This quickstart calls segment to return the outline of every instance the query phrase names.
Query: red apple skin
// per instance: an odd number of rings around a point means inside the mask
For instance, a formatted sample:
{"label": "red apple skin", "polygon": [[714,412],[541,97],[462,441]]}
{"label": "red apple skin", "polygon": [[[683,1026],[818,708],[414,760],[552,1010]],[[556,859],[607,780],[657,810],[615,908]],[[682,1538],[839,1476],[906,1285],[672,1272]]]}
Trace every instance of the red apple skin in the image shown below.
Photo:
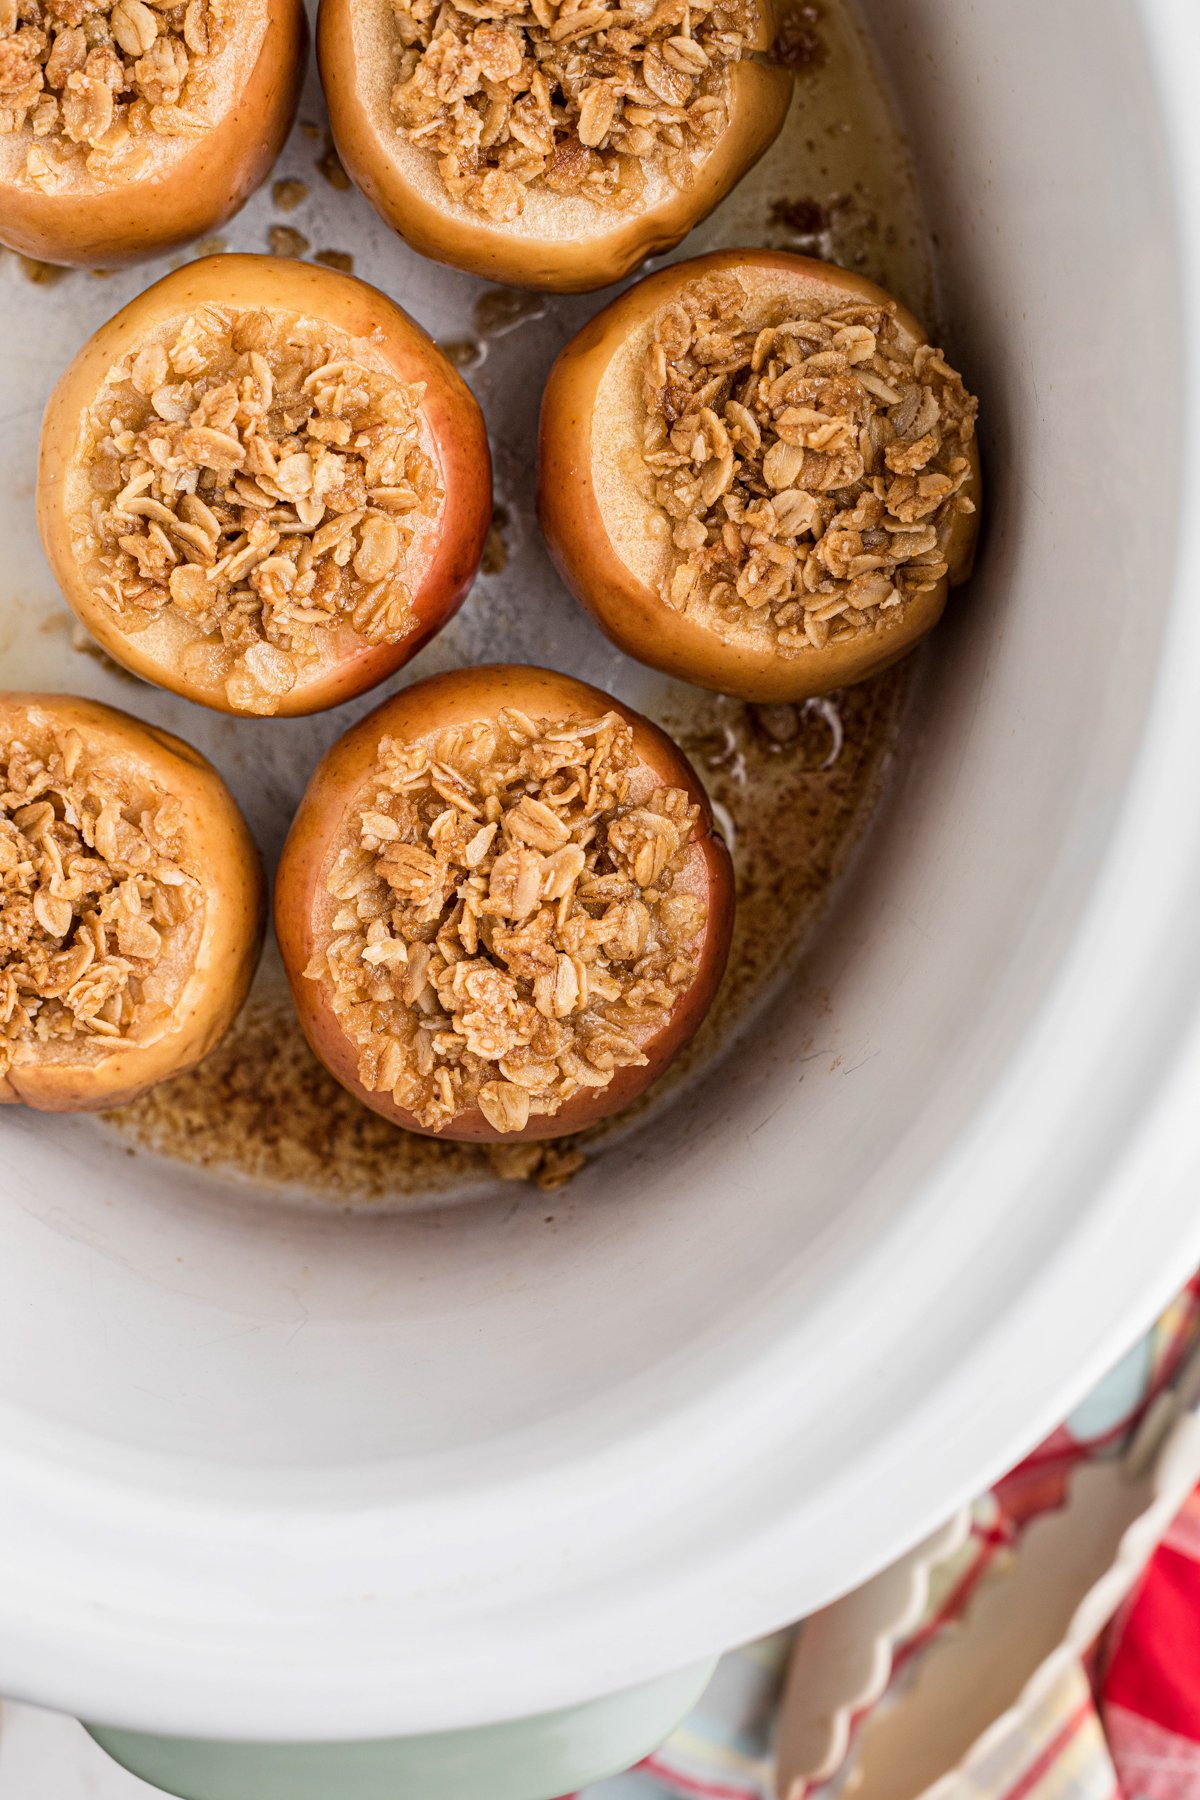
{"label": "red apple skin", "polygon": [[[455,671],[422,681],[387,700],[335,743],[314,773],[284,847],[275,889],[275,928],[301,1026],[316,1056],[361,1103],[408,1131],[460,1141],[509,1142],[557,1138],[581,1130],[622,1110],[657,1079],[697,1032],[720,983],[727,960],[734,916],[734,879],[729,851],[714,829],[711,807],[698,776],[679,748],[658,727],[610,695],[555,671],[512,665],[493,665]],[[370,777],[381,736],[412,738],[488,716],[509,704],[536,718],[559,719],[616,711],[632,725],[639,754],[657,782],[682,787],[702,810],[685,875],[689,889],[707,901],[708,915],[696,979],[675,1006],[665,1026],[642,1046],[648,1064],[619,1070],[607,1088],[579,1093],[552,1117],[535,1116],[519,1134],[499,1134],[477,1108],[463,1113],[441,1132],[430,1132],[386,1093],[368,1091],[358,1079],[358,1047],[345,1035],[331,1005],[328,984],[303,975],[318,944],[313,912],[323,903],[327,870],[346,809]]]}
{"label": "red apple skin", "polygon": [[140,677],[219,711],[233,712],[221,683],[186,681],[172,658],[147,653],[144,633],[127,635],[93,595],[72,547],[71,522],[77,503],[72,476],[80,454],[81,422],[110,368],[160,322],[211,302],[241,309],[272,308],[325,320],[352,337],[370,338],[401,381],[425,383],[422,407],[437,458],[444,500],[420,576],[412,583],[414,627],[399,643],[372,646],[358,639],[347,652],[313,670],[282,698],[275,718],[322,711],[369,690],[404,666],[453,617],[468,593],[481,561],[492,512],[492,471],[486,428],[475,397],[428,335],[389,297],[357,278],[317,265],[264,256],[219,255],[186,265],[146,290],[93,335],[62,376],[49,401],[42,426],[37,491],[38,524],[45,552],[68,605],[110,656]]}

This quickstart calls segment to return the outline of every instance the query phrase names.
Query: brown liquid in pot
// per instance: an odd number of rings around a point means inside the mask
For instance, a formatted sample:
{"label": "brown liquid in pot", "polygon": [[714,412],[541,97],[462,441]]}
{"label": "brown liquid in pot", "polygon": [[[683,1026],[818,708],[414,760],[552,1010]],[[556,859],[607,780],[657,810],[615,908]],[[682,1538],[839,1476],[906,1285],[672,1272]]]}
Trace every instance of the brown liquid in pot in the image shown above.
{"label": "brown liquid in pot", "polygon": [[[903,724],[911,671],[904,665],[827,702],[756,708],[665,681],[646,710],[682,744],[705,780],[731,841],[738,881],[738,916],[729,971],[715,1007],[689,1052],[637,1108],[577,1142],[547,1146],[537,1175],[551,1186],[584,1156],[601,1156],[607,1143],[674,1096],[681,1082],[716,1059],[785,976],[821,985],[818,927],[882,797]],[[277,962],[269,958],[243,1016],[203,1066],[108,1117],[128,1145],[255,1183],[286,1188],[341,1205],[412,1205],[469,1191],[495,1178],[496,1152],[405,1134],[358,1105],[312,1058],[296,1025]],[[814,4],[794,4],[781,29],[788,61],[797,69],[797,94],[785,129],[766,157],[685,246],[688,255],[724,245],[759,243],[837,261],[883,284],[937,330],[930,248],[903,134],[856,16],[843,0]],[[575,329],[598,303],[539,296],[523,320],[478,318],[490,368],[530,330]],[[503,493],[506,539],[530,541],[532,492]],[[505,407],[494,393],[491,426],[502,472],[505,465]]]}

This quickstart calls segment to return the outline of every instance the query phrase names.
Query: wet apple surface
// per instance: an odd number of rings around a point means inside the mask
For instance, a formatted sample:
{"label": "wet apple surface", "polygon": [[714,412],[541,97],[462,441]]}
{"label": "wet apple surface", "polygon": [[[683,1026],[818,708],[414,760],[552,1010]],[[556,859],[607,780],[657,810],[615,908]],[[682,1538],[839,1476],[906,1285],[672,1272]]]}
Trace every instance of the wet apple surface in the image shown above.
{"label": "wet apple surface", "polygon": [[424,332],[377,289],[329,269],[262,257],[224,256],[190,264],[145,292],[96,333],[61,379],[46,411],[39,461],[38,514],[44,548],[67,601],[108,654],[139,676],[219,710],[252,714],[296,714],[321,710],[368,689],[406,663],[455,612],[478,568],[491,514],[491,467],[483,418],[469,390]]}
{"label": "wet apple surface", "polygon": [[214,768],[181,740],[100,703],[68,696],[0,693],[0,1103],[20,1102],[49,1112],[91,1111],[123,1103],[195,1065],[222,1037],[242,1006],[257,964],[265,913],[265,884],[258,853],[233,798]]}
{"label": "wet apple surface", "polygon": [[833,691],[890,665],[938,622],[950,587],[969,574],[978,524],[975,401],[911,315],[875,285],[841,269],[777,251],[724,251],[673,266],[637,284],[582,329],[557,360],[545,392],[540,428],[539,517],[550,550],[572,591],[620,647],[646,664],[720,692],[755,701],[795,701]]}
{"label": "wet apple surface", "polygon": [[474,1141],[562,1136],[619,1111],[660,1075],[696,1032],[719,987],[734,916],[732,867],[699,779],[678,747],[651,722],[592,687],[551,671],[508,665],[455,671],[418,684],[391,699],[337,742],[312,779],[285,847],[276,889],[276,930],[301,1023],[313,1049],[339,1081],[384,1116],[415,1131]]}
{"label": "wet apple surface", "polygon": [[187,0],[149,6],[142,0],[94,0],[86,6],[64,5],[61,0],[9,0],[0,9],[0,242],[30,257],[66,264],[109,267],[147,258],[222,225],[263,181],[280,153],[296,111],[307,58],[308,29],[302,0]]}
{"label": "wet apple surface", "polygon": [[588,291],[622,278],[650,255],[673,246],[729,192],[778,135],[790,104],[792,74],[764,58],[775,36],[771,0],[665,0],[648,10],[567,4],[435,6],[428,0],[322,0],[318,29],[318,57],[337,148],[347,170],[389,224],[424,254],[496,280],[566,292]]}

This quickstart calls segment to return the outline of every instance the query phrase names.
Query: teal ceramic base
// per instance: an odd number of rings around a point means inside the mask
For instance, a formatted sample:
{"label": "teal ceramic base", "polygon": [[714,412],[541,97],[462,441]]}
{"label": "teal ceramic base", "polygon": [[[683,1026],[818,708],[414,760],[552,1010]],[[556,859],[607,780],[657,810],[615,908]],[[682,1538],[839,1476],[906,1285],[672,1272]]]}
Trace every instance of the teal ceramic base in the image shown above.
{"label": "teal ceramic base", "polygon": [[196,1739],[172,1739],[93,1725],[87,1729],[109,1756],[148,1783],[181,1800],[481,1800],[552,1800],[631,1765],[657,1746],[692,1707],[707,1684],[714,1664],[707,1663],[601,1700],[520,1721],[420,1737],[331,1744],[238,1744]]}

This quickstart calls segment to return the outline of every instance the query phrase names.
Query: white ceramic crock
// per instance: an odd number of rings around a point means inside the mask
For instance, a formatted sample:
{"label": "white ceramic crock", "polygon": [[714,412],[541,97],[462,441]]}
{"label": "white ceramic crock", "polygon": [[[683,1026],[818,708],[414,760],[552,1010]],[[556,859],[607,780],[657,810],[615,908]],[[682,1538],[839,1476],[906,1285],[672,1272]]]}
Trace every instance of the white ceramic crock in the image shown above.
{"label": "white ceramic crock", "polygon": [[[982,395],[990,519],[978,578],[938,635],[902,780],[810,969],[828,1007],[795,993],[648,1137],[636,1136],[584,1173],[548,1228],[544,1198],[493,1201],[420,1219],[281,1211],[101,1141],[87,1125],[0,1118],[0,1689],[130,1731],[202,1739],[327,1742],[438,1734],[555,1712],[680,1669],[832,1598],[918,1539],[1055,1421],[1200,1258],[1200,830],[1193,788],[1200,763],[1200,392],[1193,331],[1200,301],[1200,13],[1193,0],[873,0],[866,10],[906,110],[940,246],[955,347]],[[589,636],[571,666],[636,695],[627,667]],[[156,1777],[200,1797],[195,1780],[154,1763]]]}

